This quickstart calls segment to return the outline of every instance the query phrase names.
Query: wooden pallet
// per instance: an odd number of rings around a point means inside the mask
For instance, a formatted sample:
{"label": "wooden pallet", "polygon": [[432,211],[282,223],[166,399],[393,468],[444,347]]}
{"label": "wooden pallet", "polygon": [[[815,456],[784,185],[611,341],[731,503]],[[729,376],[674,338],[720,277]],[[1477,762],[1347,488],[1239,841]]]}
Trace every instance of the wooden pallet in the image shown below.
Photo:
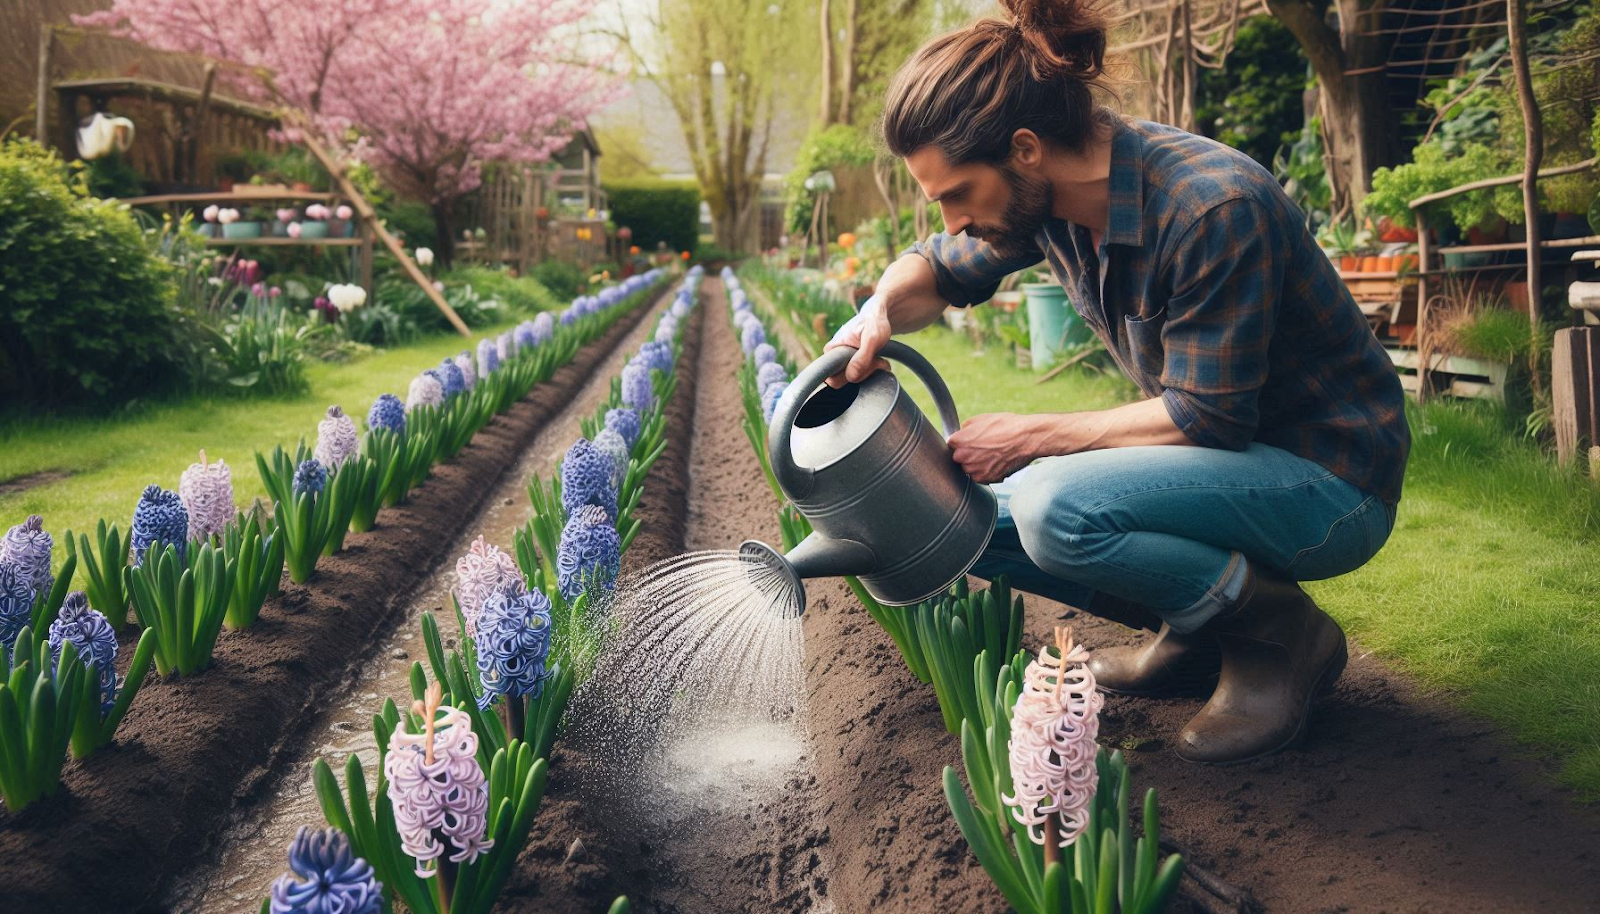
{"label": "wooden pallet", "polygon": [[[1432,379],[1433,393],[1465,398],[1485,399],[1505,402],[1510,368],[1509,364],[1468,357],[1436,353],[1429,360],[1429,373]],[[1385,348],[1397,370],[1403,389],[1414,397],[1421,386],[1421,377],[1418,370],[1421,360],[1416,350],[1387,344]]]}

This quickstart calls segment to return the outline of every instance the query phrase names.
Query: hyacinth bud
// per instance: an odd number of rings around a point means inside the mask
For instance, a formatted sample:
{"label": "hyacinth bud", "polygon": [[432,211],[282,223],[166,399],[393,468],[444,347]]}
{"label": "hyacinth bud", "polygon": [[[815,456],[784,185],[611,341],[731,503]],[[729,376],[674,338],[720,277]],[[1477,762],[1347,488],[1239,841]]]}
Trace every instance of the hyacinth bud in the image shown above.
{"label": "hyacinth bud", "polygon": [[558,588],[567,601],[573,601],[588,588],[603,587],[609,591],[620,569],[620,539],[610,519],[603,510],[595,506],[586,506],[574,512],[562,532],[557,558]]}
{"label": "hyacinth bud", "polygon": [[498,592],[489,595],[485,601],[473,636],[477,651],[477,665],[483,692],[478,701],[480,708],[487,709],[497,696],[538,698],[549,673],[546,663],[551,645],[552,623],[550,600],[542,593],[535,590],[516,595]]}
{"label": "hyacinth bud", "polygon": [[488,784],[476,758],[479,737],[472,731],[469,717],[459,709],[446,707],[432,731],[432,763],[427,762],[427,733],[409,733],[405,725],[393,734],[384,765],[390,799],[403,850],[417,860],[416,874],[425,879],[432,874],[424,865],[446,854],[448,841],[451,862],[468,864],[494,845],[486,836],[488,797]]}
{"label": "hyacinth bud", "polygon": [[452,360],[462,374],[465,387],[470,390],[476,385],[478,375],[471,352],[464,350]]}
{"label": "hyacinth bud", "polygon": [[338,405],[328,407],[325,418],[319,422],[317,443],[313,453],[316,460],[331,471],[357,455],[359,450],[359,438],[353,421]]}
{"label": "hyacinth bud", "polygon": [[441,381],[446,399],[450,399],[464,392],[466,388],[465,380],[461,371],[451,359],[445,358],[433,371],[437,373]]}
{"label": "hyacinth bud", "polygon": [[412,380],[409,386],[406,408],[413,409],[420,407],[439,406],[444,402],[443,386],[437,375],[431,372],[425,372]]}
{"label": "hyacinth bud", "polygon": [[761,366],[757,371],[757,383],[759,388],[764,390],[773,383],[781,382],[786,384],[789,379],[786,369],[781,365],[775,362],[770,362]]}
{"label": "hyacinth bud", "polygon": [[153,547],[158,555],[168,545],[174,546],[180,560],[185,557],[189,524],[188,518],[179,495],[152,484],[145,489],[134,511],[130,538],[133,554],[133,565],[137,567],[141,565],[148,551]]}
{"label": "hyacinth bud", "polygon": [[534,345],[539,345],[549,340],[553,336],[555,325],[555,319],[547,312],[541,312],[532,319],[531,324]]}
{"label": "hyacinth bud", "polygon": [[752,359],[757,367],[777,362],[777,352],[774,346],[769,343],[764,342],[757,346],[752,354]]}
{"label": "hyacinth bud", "polygon": [[617,493],[611,482],[614,465],[612,459],[597,449],[587,439],[579,438],[569,449],[562,461],[561,473],[563,510],[570,516],[579,508],[586,505],[596,505],[603,509],[608,517],[615,518],[617,511]]}
{"label": "hyacinth bud", "polygon": [[41,515],[33,514],[22,523],[11,527],[0,542],[0,562],[11,564],[26,587],[35,593],[48,593],[55,583],[51,569],[53,537],[43,529],[43,521]]}
{"label": "hyacinth bud", "polygon": [[220,458],[215,464],[207,464],[203,449],[199,454],[199,462],[190,465],[180,477],[179,495],[188,517],[189,526],[187,536],[190,540],[203,541],[214,536],[222,536],[235,518],[237,512],[231,478],[231,470]]}
{"label": "hyacinth bud", "polygon": [[55,621],[49,627],[48,640],[54,664],[58,669],[63,645],[70,641],[74,646],[80,661],[87,667],[92,665],[100,682],[101,705],[100,712],[102,717],[109,713],[115,702],[118,686],[115,665],[118,647],[114,630],[103,614],[90,608],[87,595],[79,590],[68,594]]}
{"label": "hyacinth bud", "polygon": [[507,331],[496,338],[496,352],[501,362],[505,362],[515,356],[517,351],[517,344],[513,333]]}
{"label": "hyacinth bud", "polygon": [[741,335],[741,344],[743,351],[747,354],[751,353],[755,348],[766,341],[765,333],[758,321],[747,321]]}
{"label": "hyacinth bud", "polygon": [[476,622],[489,596],[495,593],[505,593],[514,597],[526,592],[526,584],[519,568],[512,557],[479,536],[457,561],[455,567],[457,578],[455,593],[465,624],[467,637],[472,637],[476,630]]}
{"label": "hyacinth bud", "polygon": [[374,402],[369,411],[367,423],[370,430],[385,429],[400,434],[404,433],[406,425],[405,407],[398,398],[391,394],[386,393],[380,395]]}
{"label": "hyacinth bud", "polygon": [[779,381],[773,383],[762,389],[761,398],[765,420],[770,423],[777,407],[779,401],[788,388],[788,382]]}
{"label": "hyacinth bud", "polygon": [[500,360],[497,347],[494,342],[485,339],[478,342],[477,353],[478,364],[481,376],[486,377],[498,370]]}
{"label": "hyacinth bud", "polygon": [[22,628],[30,625],[35,593],[30,584],[30,579],[13,563],[0,560],[0,647],[9,655]]}
{"label": "hyacinth bud", "polygon": [[651,413],[655,407],[655,398],[648,367],[630,361],[621,374],[621,396],[623,404],[643,414]]}
{"label": "hyacinth bud", "polygon": [[299,464],[294,473],[292,483],[292,493],[296,496],[321,493],[325,486],[327,478],[327,470],[319,461],[312,459],[303,461]]}
{"label": "hyacinth bud", "polygon": [[624,438],[616,431],[610,428],[605,428],[598,432],[593,442],[595,449],[604,454],[612,461],[613,467],[611,478],[612,489],[620,490],[625,479],[631,458],[630,450]]}
{"label": "hyacinth bud", "polygon": [[1080,645],[1068,646],[1063,667],[1058,656],[1052,657],[1047,649],[1026,667],[1024,687],[1013,712],[1009,749],[1014,795],[1001,797],[1018,823],[1027,827],[1030,839],[1041,846],[1046,841],[1043,827],[1048,817],[1057,816],[1061,848],[1069,845],[1087,828],[1091,805],[1098,785],[1097,756],[1098,714],[1104,701],[1086,664],[1090,653]]}
{"label": "hyacinth bud", "polygon": [[630,449],[636,444],[641,430],[641,424],[639,415],[635,410],[625,407],[619,407],[608,410],[604,422],[605,428],[616,431],[623,439]]}
{"label": "hyacinth bud", "polygon": [[270,914],[382,914],[382,886],[369,863],[355,855],[345,834],[336,828],[312,829],[302,826],[290,844],[288,854],[290,873],[283,874],[272,884],[269,905]]}

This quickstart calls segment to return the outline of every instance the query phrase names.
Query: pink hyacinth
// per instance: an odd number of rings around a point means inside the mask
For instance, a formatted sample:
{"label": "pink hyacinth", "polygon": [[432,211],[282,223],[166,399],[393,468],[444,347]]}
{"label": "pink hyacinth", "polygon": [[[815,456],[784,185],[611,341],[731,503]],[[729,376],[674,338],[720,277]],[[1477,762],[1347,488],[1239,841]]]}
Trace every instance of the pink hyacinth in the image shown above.
{"label": "pink hyacinth", "polygon": [[406,405],[408,410],[423,406],[437,406],[443,403],[444,397],[442,384],[435,376],[426,373],[418,376],[411,381],[409,386]]}
{"label": "pink hyacinth", "polygon": [[424,715],[424,733],[409,733],[404,726],[393,735],[383,764],[390,799],[403,850],[417,860],[416,874],[424,879],[434,874],[425,864],[446,855],[445,840],[454,851],[447,859],[456,864],[469,863],[493,847],[494,842],[487,837],[488,784],[476,758],[478,739],[466,714],[455,708],[442,708],[443,719],[434,720],[438,703],[438,683],[431,685],[427,705],[420,702],[412,709]]}
{"label": "pink hyacinth", "polygon": [[462,371],[463,381],[467,389],[474,388],[476,381],[476,372],[472,356],[468,352],[464,351],[453,359],[454,364]]}
{"label": "pink hyacinth", "polygon": [[1026,668],[1024,688],[1013,711],[1009,754],[1014,796],[1001,796],[1018,823],[1027,827],[1029,838],[1036,844],[1044,845],[1046,822],[1056,816],[1060,847],[1069,847],[1088,826],[1090,810],[1098,784],[1097,757],[1098,714],[1104,701],[1086,664],[1090,653],[1058,628],[1055,658],[1046,650]]}
{"label": "pink hyacinth", "polygon": [[190,465],[181,476],[179,486],[180,500],[188,516],[188,536],[190,540],[203,541],[213,536],[222,536],[236,516],[230,468],[220,459],[214,463],[207,463],[205,453],[202,449],[199,454],[199,462]]}
{"label": "pink hyacinth", "polygon": [[286,229],[289,238],[300,238],[303,232],[301,223],[297,222],[291,222]]}
{"label": "pink hyacinth", "polygon": [[475,637],[476,622],[485,601],[492,593],[502,592],[510,596],[519,596],[526,592],[526,585],[519,568],[513,558],[481,537],[475,539],[468,551],[456,561],[457,582],[455,593],[466,627],[466,636]]}
{"label": "pink hyacinth", "polygon": [[356,456],[359,449],[359,439],[353,420],[342,412],[340,406],[334,405],[328,408],[325,418],[319,422],[317,443],[314,452],[315,459],[330,471],[336,469],[345,462]]}

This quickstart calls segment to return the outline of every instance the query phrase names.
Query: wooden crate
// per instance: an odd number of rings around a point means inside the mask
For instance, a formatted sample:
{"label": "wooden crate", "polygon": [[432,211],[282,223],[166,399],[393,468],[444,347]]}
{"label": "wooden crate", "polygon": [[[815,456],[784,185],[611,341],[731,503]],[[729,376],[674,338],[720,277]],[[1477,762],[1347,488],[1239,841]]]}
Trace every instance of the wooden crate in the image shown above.
{"label": "wooden crate", "polygon": [[[1434,393],[1464,398],[1486,399],[1505,402],[1508,382],[1511,373],[1509,364],[1468,357],[1435,353],[1429,361]],[[1420,387],[1421,381],[1418,369],[1422,362],[1416,350],[1387,344],[1386,349],[1399,375],[1403,389],[1414,396]]]}

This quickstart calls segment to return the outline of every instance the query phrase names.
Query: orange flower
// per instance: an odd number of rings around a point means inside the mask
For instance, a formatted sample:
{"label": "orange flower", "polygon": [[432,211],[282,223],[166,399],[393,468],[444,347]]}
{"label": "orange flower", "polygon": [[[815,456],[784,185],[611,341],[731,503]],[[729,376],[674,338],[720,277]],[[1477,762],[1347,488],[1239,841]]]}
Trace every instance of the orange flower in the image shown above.
{"label": "orange flower", "polygon": [[682,251],[681,254],[681,260],[688,261],[691,257],[690,251]]}
{"label": "orange flower", "polygon": [[857,240],[856,234],[849,232],[844,232],[839,235],[837,241],[840,247],[847,249],[853,248]]}
{"label": "orange flower", "polygon": [[637,255],[641,252],[641,248],[637,245],[629,246],[629,251],[630,255]]}

